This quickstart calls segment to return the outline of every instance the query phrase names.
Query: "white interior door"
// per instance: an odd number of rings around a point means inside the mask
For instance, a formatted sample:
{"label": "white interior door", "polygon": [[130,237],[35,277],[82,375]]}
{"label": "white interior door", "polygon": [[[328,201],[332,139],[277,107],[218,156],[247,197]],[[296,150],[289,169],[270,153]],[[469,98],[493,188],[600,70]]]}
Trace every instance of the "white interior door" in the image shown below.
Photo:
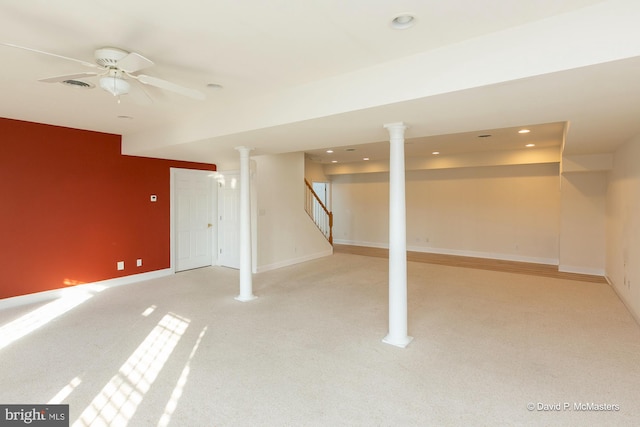
{"label": "white interior door", "polygon": [[239,173],[235,172],[231,173],[226,172],[219,175],[218,183],[218,265],[239,269],[239,247],[240,235],[239,211],[240,207],[239,184]]}
{"label": "white interior door", "polygon": [[312,182],[312,187],[314,191],[318,196],[322,202],[325,206],[325,207],[329,208],[328,202],[327,191],[327,183],[325,182]]}
{"label": "white interior door", "polygon": [[175,201],[176,271],[180,271],[208,266],[212,265],[212,200],[212,183],[216,182],[210,177],[211,171],[204,171],[177,169],[175,173]]}

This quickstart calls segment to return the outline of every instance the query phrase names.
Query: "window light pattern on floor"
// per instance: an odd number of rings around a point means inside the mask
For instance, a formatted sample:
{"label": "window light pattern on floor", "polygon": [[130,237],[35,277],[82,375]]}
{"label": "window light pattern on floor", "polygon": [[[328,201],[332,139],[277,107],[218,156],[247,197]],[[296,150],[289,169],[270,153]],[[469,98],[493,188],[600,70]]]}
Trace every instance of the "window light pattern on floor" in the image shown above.
{"label": "window light pattern on floor", "polygon": [[165,315],[119,370],[119,371],[93,400],[73,425],[75,427],[98,426],[121,427],[126,426],[133,416],[148,391],[189,325],[190,320],[181,317],[172,313]]}
{"label": "window light pattern on floor", "polygon": [[182,395],[185,384],[186,385],[191,368],[190,367],[191,361],[195,355],[202,339],[207,331],[207,327],[204,327],[201,332],[192,350],[174,389],[166,406],[163,414],[158,424],[158,427],[164,427],[168,426],[172,415],[176,408],[179,400]]}
{"label": "window light pattern on floor", "polygon": [[58,317],[91,298],[93,295],[92,291],[99,292],[104,288],[96,286],[91,288],[75,289],[65,289],[61,297],[34,310],[6,324],[0,328],[0,350],[17,340],[40,328],[52,320]]}
{"label": "window light pattern on floor", "polygon": [[67,385],[51,399],[46,403],[51,404],[62,404],[66,398],[70,395],[72,391],[80,385],[82,381],[79,377],[76,377],[71,380],[69,384]]}

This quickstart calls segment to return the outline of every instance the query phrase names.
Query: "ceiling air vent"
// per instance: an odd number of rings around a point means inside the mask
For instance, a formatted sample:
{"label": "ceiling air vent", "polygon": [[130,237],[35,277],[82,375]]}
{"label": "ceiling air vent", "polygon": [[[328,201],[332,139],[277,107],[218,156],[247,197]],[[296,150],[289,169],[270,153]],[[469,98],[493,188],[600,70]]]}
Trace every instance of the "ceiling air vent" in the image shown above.
{"label": "ceiling air vent", "polygon": [[95,85],[88,83],[84,81],[78,80],[68,79],[70,80],[65,80],[61,82],[62,84],[76,88],[83,89],[90,89],[94,87],[95,87]]}

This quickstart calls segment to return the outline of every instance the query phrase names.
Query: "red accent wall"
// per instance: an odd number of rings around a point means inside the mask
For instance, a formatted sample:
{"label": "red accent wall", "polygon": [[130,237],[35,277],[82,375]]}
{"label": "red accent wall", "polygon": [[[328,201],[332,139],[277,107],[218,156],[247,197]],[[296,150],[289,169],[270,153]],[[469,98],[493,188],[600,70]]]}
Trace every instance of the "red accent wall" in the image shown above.
{"label": "red accent wall", "polygon": [[[4,298],[163,269],[170,268],[170,168],[175,167],[216,171],[215,165],[121,155],[121,136],[0,118],[0,298]],[[118,271],[115,264],[125,260],[125,270]],[[136,267],[137,258],[143,259],[143,267]],[[157,202],[149,201],[152,194],[157,195]]]}

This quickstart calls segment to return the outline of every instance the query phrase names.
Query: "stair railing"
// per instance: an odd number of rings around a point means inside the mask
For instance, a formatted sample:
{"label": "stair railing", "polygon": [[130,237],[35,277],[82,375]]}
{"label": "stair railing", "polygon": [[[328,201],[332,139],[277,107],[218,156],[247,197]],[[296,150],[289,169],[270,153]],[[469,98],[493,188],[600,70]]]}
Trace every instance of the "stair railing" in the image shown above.
{"label": "stair railing", "polygon": [[309,181],[305,177],[305,210],[318,228],[333,246],[333,237],[332,233],[333,221],[333,214],[327,208],[318,195],[317,195]]}

